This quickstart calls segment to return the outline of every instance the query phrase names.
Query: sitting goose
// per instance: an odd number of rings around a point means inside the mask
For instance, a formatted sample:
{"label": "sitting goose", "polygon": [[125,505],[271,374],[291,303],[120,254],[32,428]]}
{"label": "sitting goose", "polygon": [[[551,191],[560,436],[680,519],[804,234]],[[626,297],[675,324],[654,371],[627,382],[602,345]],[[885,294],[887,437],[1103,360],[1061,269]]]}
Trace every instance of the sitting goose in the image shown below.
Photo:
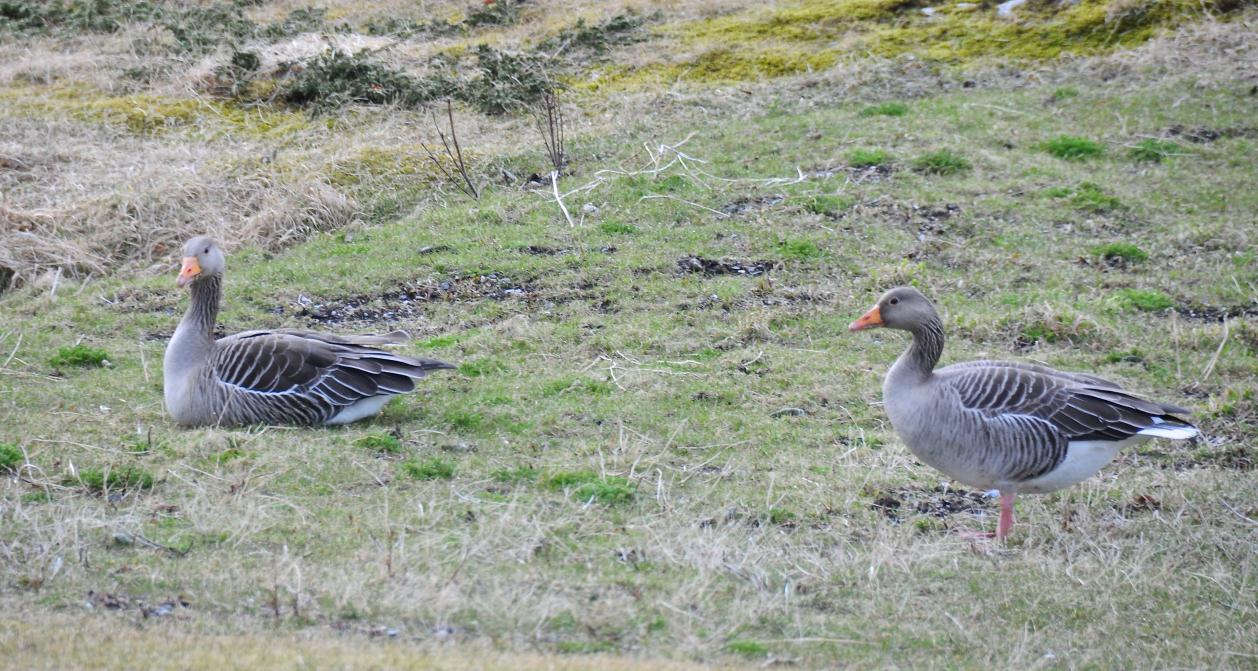
{"label": "sitting goose", "polygon": [[890,369],[883,385],[884,406],[894,428],[917,458],[952,478],[972,487],[1000,491],[1000,516],[995,538],[1003,540],[1013,525],[1013,502],[1017,493],[1047,493],[1081,482],[1110,462],[1121,448],[1153,438],[1186,439],[1199,435],[1193,424],[1174,416],[1190,412],[1185,409],[1136,397],[1114,383],[1092,375],[1064,372],[1032,364],[983,360],[961,363],[935,370],[945,344],[942,323],[933,304],[914,287],[899,287],[886,292],[872,309],[849,326],[850,332],[880,327],[909,331],[913,342]]}
{"label": "sitting goose", "polygon": [[214,340],[213,332],[220,303],[225,257],[218,244],[210,237],[200,236],[187,241],[177,285],[190,287],[191,304],[168,344],[164,359],[164,392],[166,408],[176,422],[185,426],[262,424],[283,425],[344,424],[375,415],[392,396],[413,391],[416,381],[431,370],[455,368],[449,364],[434,360],[410,358],[383,351],[375,347],[403,342],[408,338],[403,331],[386,335],[341,337],[297,330],[249,331]]}

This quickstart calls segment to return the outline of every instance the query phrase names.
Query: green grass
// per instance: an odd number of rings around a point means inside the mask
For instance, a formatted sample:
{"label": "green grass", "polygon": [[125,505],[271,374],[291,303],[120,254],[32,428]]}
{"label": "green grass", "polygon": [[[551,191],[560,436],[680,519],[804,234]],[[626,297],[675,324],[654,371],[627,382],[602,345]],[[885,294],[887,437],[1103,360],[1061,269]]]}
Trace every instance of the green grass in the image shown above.
{"label": "green grass", "polygon": [[734,640],[726,644],[726,649],[735,654],[752,657],[762,657],[768,655],[770,651],[769,647],[759,642],[751,640]]}
{"label": "green grass", "polygon": [[354,446],[363,449],[376,452],[388,454],[398,454],[404,451],[402,443],[395,436],[387,434],[371,434],[359,438],[354,441]]}
{"label": "green grass", "polygon": [[67,478],[66,484],[79,484],[89,491],[96,492],[136,489],[151,489],[154,485],[155,480],[153,474],[141,467],[129,465],[120,467],[86,468],[79,470],[76,478]]}
{"label": "green grass", "polygon": [[14,473],[21,467],[25,460],[23,453],[15,445],[4,443],[0,443],[0,472],[7,472]]}
{"label": "green grass", "polygon": [[832,217],[837,215],[849,207],[853,204],[851,199],[843,196],[825,195],[819,195],[808,198],[804,203],[804,207],[807,211],[815,214],[828,216]]}
{"label": "green grass", "polygon": [[637,233],[638,229],[632,225],[616,221],[606,221],[599,224],[598,229],[605,233],[616,235],[629,235]]}
{"label": "green grass", "polygon": [[400,466],[402,473],[411,478],[418,480],[447,480],[453,478],[456,472],[456,467],[452,462],[436,457],[424,459],[414,459],[403,462]]}
{"label": "green grass", "polygon": [[1149,289],[1127,288],[1116,292],[1116,296],[1122,306],[1145,311],[1162,311],[1174,307],[1175,303],[1170,297],[1161,291]]}
{"label": "green grass", "polygon": [[885,151],[878,149],[855,149],[848,153],[847,158],[848,165],[855,168],[862,168],[885,165],[890,162],[890,157]]}
{"label": "green grass", "polygon": [[1103,213],[1123,209],[1123,203],[1116,197],[1106,193],[1099,185],[1089,182],[1082,182],[1074,192],[1070,201],[1073,206],[1081,210],[1097,213]]}
{"label": "green grass", "polygon": [[75,367],[96,367],[103,366],[108,360],[109,354],[105,350],[81,344],[68,347],[61,347],[54,356],[49,359],[49,365],[54,368]]}
{"label": "green grass", "polygon": [[880,116],[901,117],[906,115],[909,111],[908,105],[900,102],[886,102],[863,108],[860,114],[865,117]]}
{"label": "green grass", "polygon": [[783,241],[779,245],[782,255],[788,258],[800,260],[805,260],[818,258],[825,255],[825,251],[812,241],[804,239],[792,239]]}
{"label": "green grass", "polygon": [[636,489],[627,479],[613,476],[603,477],[589,471],[576,471],[574,472],[557,472],[541,478],[541,483],[551,490],[570,492],[572,498],[578,501],[592,501],[608,505],[626,504],[633,501]]}
{"label": "green grass", "polygon": [[1054,89],[1051,95],[1052,99],[1059,102],[1076,98],[1077,98],[1080,94],[1077,88],[1067,86]]}
{"label": "green grass", "polygon": [[1093,255],[1107,259],[1111,259],[1133,264],[1148,261],[1148,254],[1139,247],[1131,243],[1121,242],[1112,242],[1094,247],[1090,250]]}
{"label": "green grass", "polygon": [[1071,161],[1082,161],[1101,156],[1106,152],[1103,145],[1091,139],[1062,135],[1053,138],[1045,142],[1043,146],[1044,150],[1051,155],[1060,159]]}
{"label": "green grass", "polygon": [[912,168],[918,172],[935,175],[957,175],[970,172],[972,168],[971,162],[961,154],[948,150],[939,150],[920,155],[911,162]]}
{"label": "green grass", "polygon": [[1182,152],[1183,148],[1175,142],[1151,138],[1145,138],[1129,149],[1128,155],[1135,161],[1158,163],[1173,155]]}

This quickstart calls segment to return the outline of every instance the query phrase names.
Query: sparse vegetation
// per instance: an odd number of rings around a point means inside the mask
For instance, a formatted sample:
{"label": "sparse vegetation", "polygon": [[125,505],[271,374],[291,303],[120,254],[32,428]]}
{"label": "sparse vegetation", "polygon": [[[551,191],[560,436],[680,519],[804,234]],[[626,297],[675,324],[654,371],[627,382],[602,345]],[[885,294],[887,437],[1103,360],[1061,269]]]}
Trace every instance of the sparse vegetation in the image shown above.
{"label": "sparse vegetation", "polygon": [[[1249,70],[1255,9],[1169,2],[1024,3],[1005,19],[994,8],[819,0],[650,3],[653,14],[615,16],[622,6],[458,3],[223,3],[248,29],[213,25],[215,0],[146,2],[154,16],[114,12],[141,2],[66,0],[60,6],[107,10],[116,28],[0,28],[0,444],[0,507],[0,656],[13,668],[98,668],[122,659],[135,668],[282,667],[301,657],[332,667],[693,669],[694,665],[823,668],[1237,667],[1258,651],[1243,623],[1254,621],[1255,464],[1258,328],[1253,304],[1258,197]],[[995,526],[996,502],[942,478],[906,452],[879,403],[882,376],[906,345],[902,332],[846,333],[884,288],[911,282],[940,303],[948,339],[943,363],[1004,358],[1105,375],[1135,392],[1189,408],[1209,439],[1188,447],[1154,439],[1069,491],[1018,498],[1019,525],[1004,546],[963,537]],[[223,329],[302,328],[340,334],[410,332],[397,351],[460,364],[387,404],[377,418],[346,427],[177,428],[163,412],[162,352],[188,296],[172,282],[183,239],[208,229],[229,247]],[[563,87],[565,165],[556,183],[522,96],[537,82]],[[283,96],[312,65],[339,58],[346,77],[314,80],[333,96],[292,103]],[[426,107],[449,139],[448,99],[477,199],[465,196]],[[110,352],[108,368],[49,367],[58,348],[80,342]],[[1061,160],[1044,151],[1047,138],[1088,137],[1106,146],[1100,159]],[[1146,137],[1180,145],[1160,167],[1129,152]],[[944,148],[963,168],[913,160]],[[411,105],[404,95],[441,85],[441,96]],[[481,63],[481,45],[519,61]],[[182,43],[163,21],[187,26]]]}
{"label": "sparse vegetation", "polygon": [[808,198],[803,205],[807,211],[824,216],[834,217],[852,205],[851,199],[840,196],[830,195],[819,195]]}
{"label": "sparse vegetation", "polygon": [[381,105],[392,104],[410,108],[417,108],[440,97],[450,95],[456,90],[454,84],[440,79],[418,80],[402,72],[372,61],[367,54],[351,54],[333,49],[318,56],[284,87],[280,96],[286,102],[326,113],[332,112],[352,103]]}
{"label": "sparse vegetation", "polygon": [[472,176],[459,142],[454,119],[453,104],[447,99],[445,106],[446,129],[442,129],[442,124],[436,112],[430,110],[430,118],[441,145],[440,153],[426,144],[421,145],[427,157],[448,182],[473,199],[479,198],[480,190]]}

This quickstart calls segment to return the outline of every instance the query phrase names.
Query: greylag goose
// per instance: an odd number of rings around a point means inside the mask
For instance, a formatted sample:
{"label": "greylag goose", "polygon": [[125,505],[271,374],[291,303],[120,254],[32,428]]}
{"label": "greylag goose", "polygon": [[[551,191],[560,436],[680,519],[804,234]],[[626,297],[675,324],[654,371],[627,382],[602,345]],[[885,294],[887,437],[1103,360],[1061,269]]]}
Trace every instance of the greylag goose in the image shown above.
{"label": "greylag goose", "polygon": [[392,396],[413,391],[416,381],[432,370],[454,368],[449,364],[434,360],[405,357],[376,348],[406,341],[406,333],[398,332],[382,336],[337,336],[297,330],[258,330],[239,333],[215,340],[213,332],[220,305],[225,258],[218,244],[210,237],[197,236],[186,243],[177,285],[190,287],[191,303],[165,351],[163,376],[166,409],[177,423],[186,426],[263,424],[282,425],[344,424],[375,415]]}
{"label": "greylag goose", "polygon": [[943,325],[933,304],[914,287],[899,287],[886,292],[873,308],[849,326],[850,332],[883,327],[911,332],[912,342],[887,373],[883,387],[884,407],[896,432],[919,459],[957,481],[976,488],[1000,491],[1000,515],[995,538],[1004,539],[1013,525],[1013,501],[1018,493],[1047,493],[1081,482],[1110,462],[1121,448],[1157,437],[1179,440],[1198,436],[1196,427],[1175,415],[1189,414],[1184,408],[1143,399],[1102,378],[1023,363],[982,360],[935,368],[944,347]]}

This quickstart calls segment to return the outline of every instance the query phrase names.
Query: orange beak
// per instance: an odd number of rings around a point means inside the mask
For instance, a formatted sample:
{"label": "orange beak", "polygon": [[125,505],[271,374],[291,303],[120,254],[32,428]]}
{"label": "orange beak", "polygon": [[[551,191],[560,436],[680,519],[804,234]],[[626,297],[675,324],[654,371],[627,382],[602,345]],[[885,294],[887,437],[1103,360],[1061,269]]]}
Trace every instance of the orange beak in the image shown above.
{"label": "orange beak", "polygon": [[881,317],[879,306],[875,305],[870,310],[857,320],[853,322],[849,325],[849,331],[852,332],[873,328],[880,327],[885,325]]}
{"label": "orange beak", "polygon": [[183,287],[199,276],[202,271],[196,256],[187,256],[182,258],[182,266],[176,282],[178,287]]}

